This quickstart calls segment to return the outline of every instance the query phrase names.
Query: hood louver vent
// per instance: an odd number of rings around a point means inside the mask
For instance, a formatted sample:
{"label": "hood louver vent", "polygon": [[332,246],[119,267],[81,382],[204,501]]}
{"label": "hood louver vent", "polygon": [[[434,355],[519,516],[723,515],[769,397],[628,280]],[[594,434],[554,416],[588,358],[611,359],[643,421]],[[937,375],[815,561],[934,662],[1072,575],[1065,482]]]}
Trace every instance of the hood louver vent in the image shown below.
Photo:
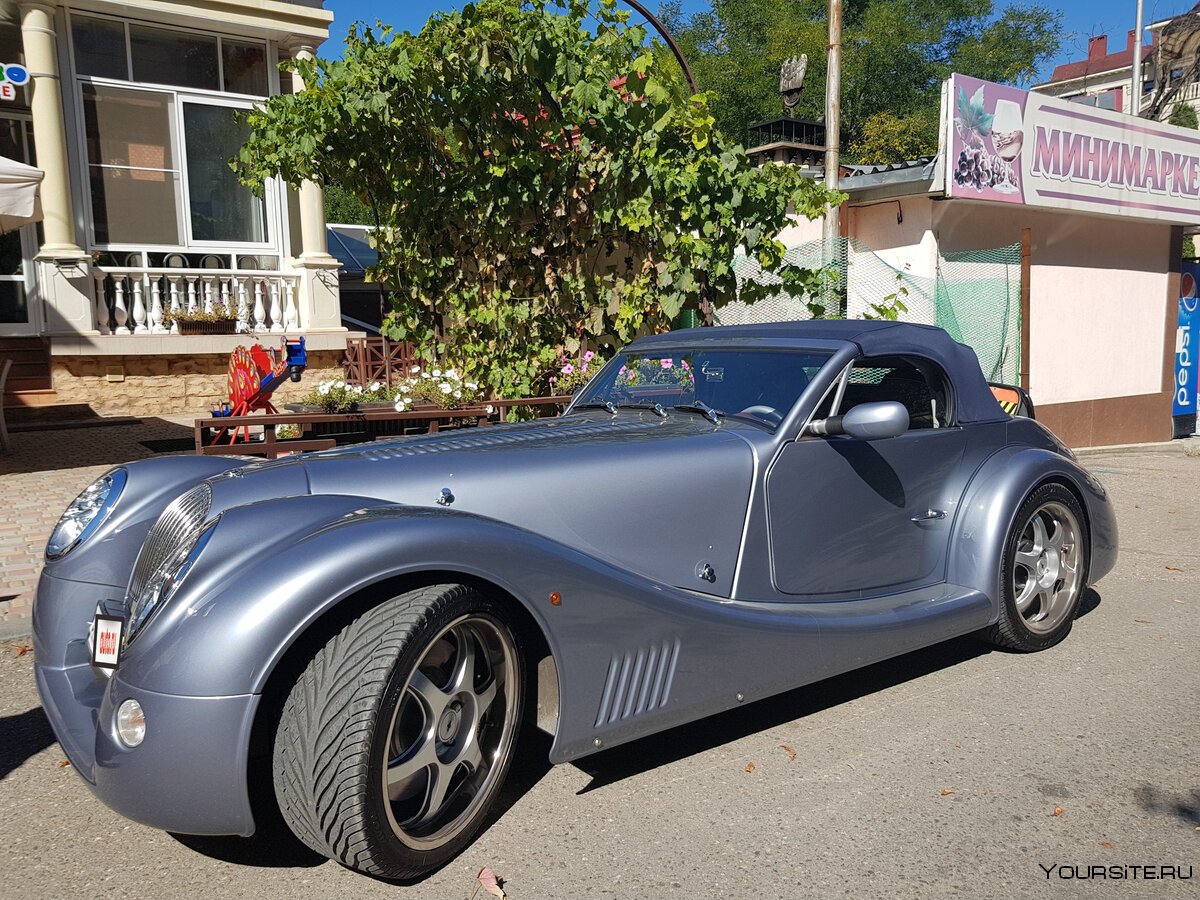
{"label": "hood louver vent", "polygon": [[[442,452],[525,445],[552,441],[556,443],[574,437],[592,437],[652,430],[658,426],[654,423],[634,422],[624,423],[599,423],[587,422],[576,424],[552,426],[511,432],[499,427],[488,427],[470,430],[470,436],[450,435],[432,435],[428,437],[404,439],[395,444],[355,450],[362,458],[376,460],[407,458]],[[347,451],[331,451],[335,454]]]}

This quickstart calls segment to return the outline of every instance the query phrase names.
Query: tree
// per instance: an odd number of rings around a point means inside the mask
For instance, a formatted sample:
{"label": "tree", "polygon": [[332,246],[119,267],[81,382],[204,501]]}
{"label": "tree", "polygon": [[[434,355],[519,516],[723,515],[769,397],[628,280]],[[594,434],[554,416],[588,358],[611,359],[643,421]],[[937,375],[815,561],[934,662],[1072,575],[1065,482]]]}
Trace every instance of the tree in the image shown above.
{"label": "tree", "polygon": [[368,225],[374,223],[371,209],[352,192],[334,180],[324,185],[325,205],[325,217],[327,222],[333,224],[345,224]]}
{"label": "tree", "polygon": [[[937,151],[937,121],[941,81],[952,72],[1024,86],[1057,50],[1062,36],[1061,15],[1031,2],[1013,3],[1000,11],[988,0],[846,0],[844,11],[842,90],[842,144],[850,161],[891,162]],[[779,115],[778,72],[782,60],[801,51],[809,55],[808,81],[797,115],[816,120],[824,115],[827,27],[826,0],[711,0],[710,10],[685,17],[677,0],[662,4],[663,15],[695,69],[700,88],[718,94],[712,106],[720,131],[741,139],[750,123]]]}
{"label": "tree", "polygon": [[1195,107],[1185,102],[1180,102],[1172,110],[1167,120],[1169,124],[1194,130],[1200,128],[1200,124]]}
{"label": "tree", "polygon": [[1143,101],[1139,112],[1142,117],[1161,120],[1165,112],[1173,106],[1179,93],[1200,77],[1200,8],[1194,8],[1169,20],[1159,31],[1158,39],[1150,53],[1156,78],[1152,91]]}
{"label": "tree", "polygon": [[[682,311],[720,305],[735,297],[734,255],[743,250],[792,286],[812,282],[812,273],[782,269],[784,248],[776,238],[792,209],[811,218],[821,214],[829,195],[790,167],[753,167],[742,149],[716,134],[707,95],[688,97],[675,74],[613,0],[592,7],[584,0],[484,0],[432,18],[419,34],[352,30],[343,60],[297,61],[306,91],[274,98],[247,116],[253,133],[235,164],[244,181],[256,188],[277,173],[293,186],[306,179],[340,183],[371,210],[380,262],[369,275],[387,286],[395,306],[385,319],[384,332],[450,358],[496,392],[519,395],[535,390],[561,352],[576,352],[582,340],[609,334],[619,341],[668,326]],[[747,284],[740,298],[751,301],[773,289]]]}

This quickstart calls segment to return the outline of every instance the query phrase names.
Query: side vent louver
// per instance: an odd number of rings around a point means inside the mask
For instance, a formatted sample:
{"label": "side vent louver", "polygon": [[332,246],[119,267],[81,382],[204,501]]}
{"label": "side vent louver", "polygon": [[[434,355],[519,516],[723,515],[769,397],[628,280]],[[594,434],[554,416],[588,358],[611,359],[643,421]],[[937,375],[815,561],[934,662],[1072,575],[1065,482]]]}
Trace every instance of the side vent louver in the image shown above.
{"label": "side vent louver", "polygon": [[680,649],[679,639],[665,640],[660,644],[612,656],[595,725],[598,727],[645,713],[664,706],[668,701]]}

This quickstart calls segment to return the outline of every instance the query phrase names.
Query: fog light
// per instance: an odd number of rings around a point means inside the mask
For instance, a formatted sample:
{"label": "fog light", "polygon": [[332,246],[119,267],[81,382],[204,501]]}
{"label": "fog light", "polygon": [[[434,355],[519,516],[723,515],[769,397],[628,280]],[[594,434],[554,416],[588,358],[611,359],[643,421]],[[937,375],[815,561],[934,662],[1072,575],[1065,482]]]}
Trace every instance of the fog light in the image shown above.
{"label": "fog light", "polygon": [[116,718],[118,736],[127,747],[133,748],[139,746],[144,739],[146,732],[146,722],[144,713],[139,703],[133,699],[127,699],[119,706]]}

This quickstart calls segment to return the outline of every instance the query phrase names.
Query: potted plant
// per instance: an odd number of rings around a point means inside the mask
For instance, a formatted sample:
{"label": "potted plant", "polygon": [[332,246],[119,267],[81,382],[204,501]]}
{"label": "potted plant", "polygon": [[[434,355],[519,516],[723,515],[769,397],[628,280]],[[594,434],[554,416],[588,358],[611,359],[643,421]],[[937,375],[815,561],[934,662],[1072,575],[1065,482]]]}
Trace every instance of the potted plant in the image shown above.
{"label": "potted plant", "polygon": [[169,327],[174,324],[178,327],[178,333],[182,335],[199,335],[232,334],[236,333],[238,323],[236,310],[219,300],[214,300],[211,311],[206,311],[202,305],[192,310],[182,310],[172,313],[168,313],[163,322]]}

